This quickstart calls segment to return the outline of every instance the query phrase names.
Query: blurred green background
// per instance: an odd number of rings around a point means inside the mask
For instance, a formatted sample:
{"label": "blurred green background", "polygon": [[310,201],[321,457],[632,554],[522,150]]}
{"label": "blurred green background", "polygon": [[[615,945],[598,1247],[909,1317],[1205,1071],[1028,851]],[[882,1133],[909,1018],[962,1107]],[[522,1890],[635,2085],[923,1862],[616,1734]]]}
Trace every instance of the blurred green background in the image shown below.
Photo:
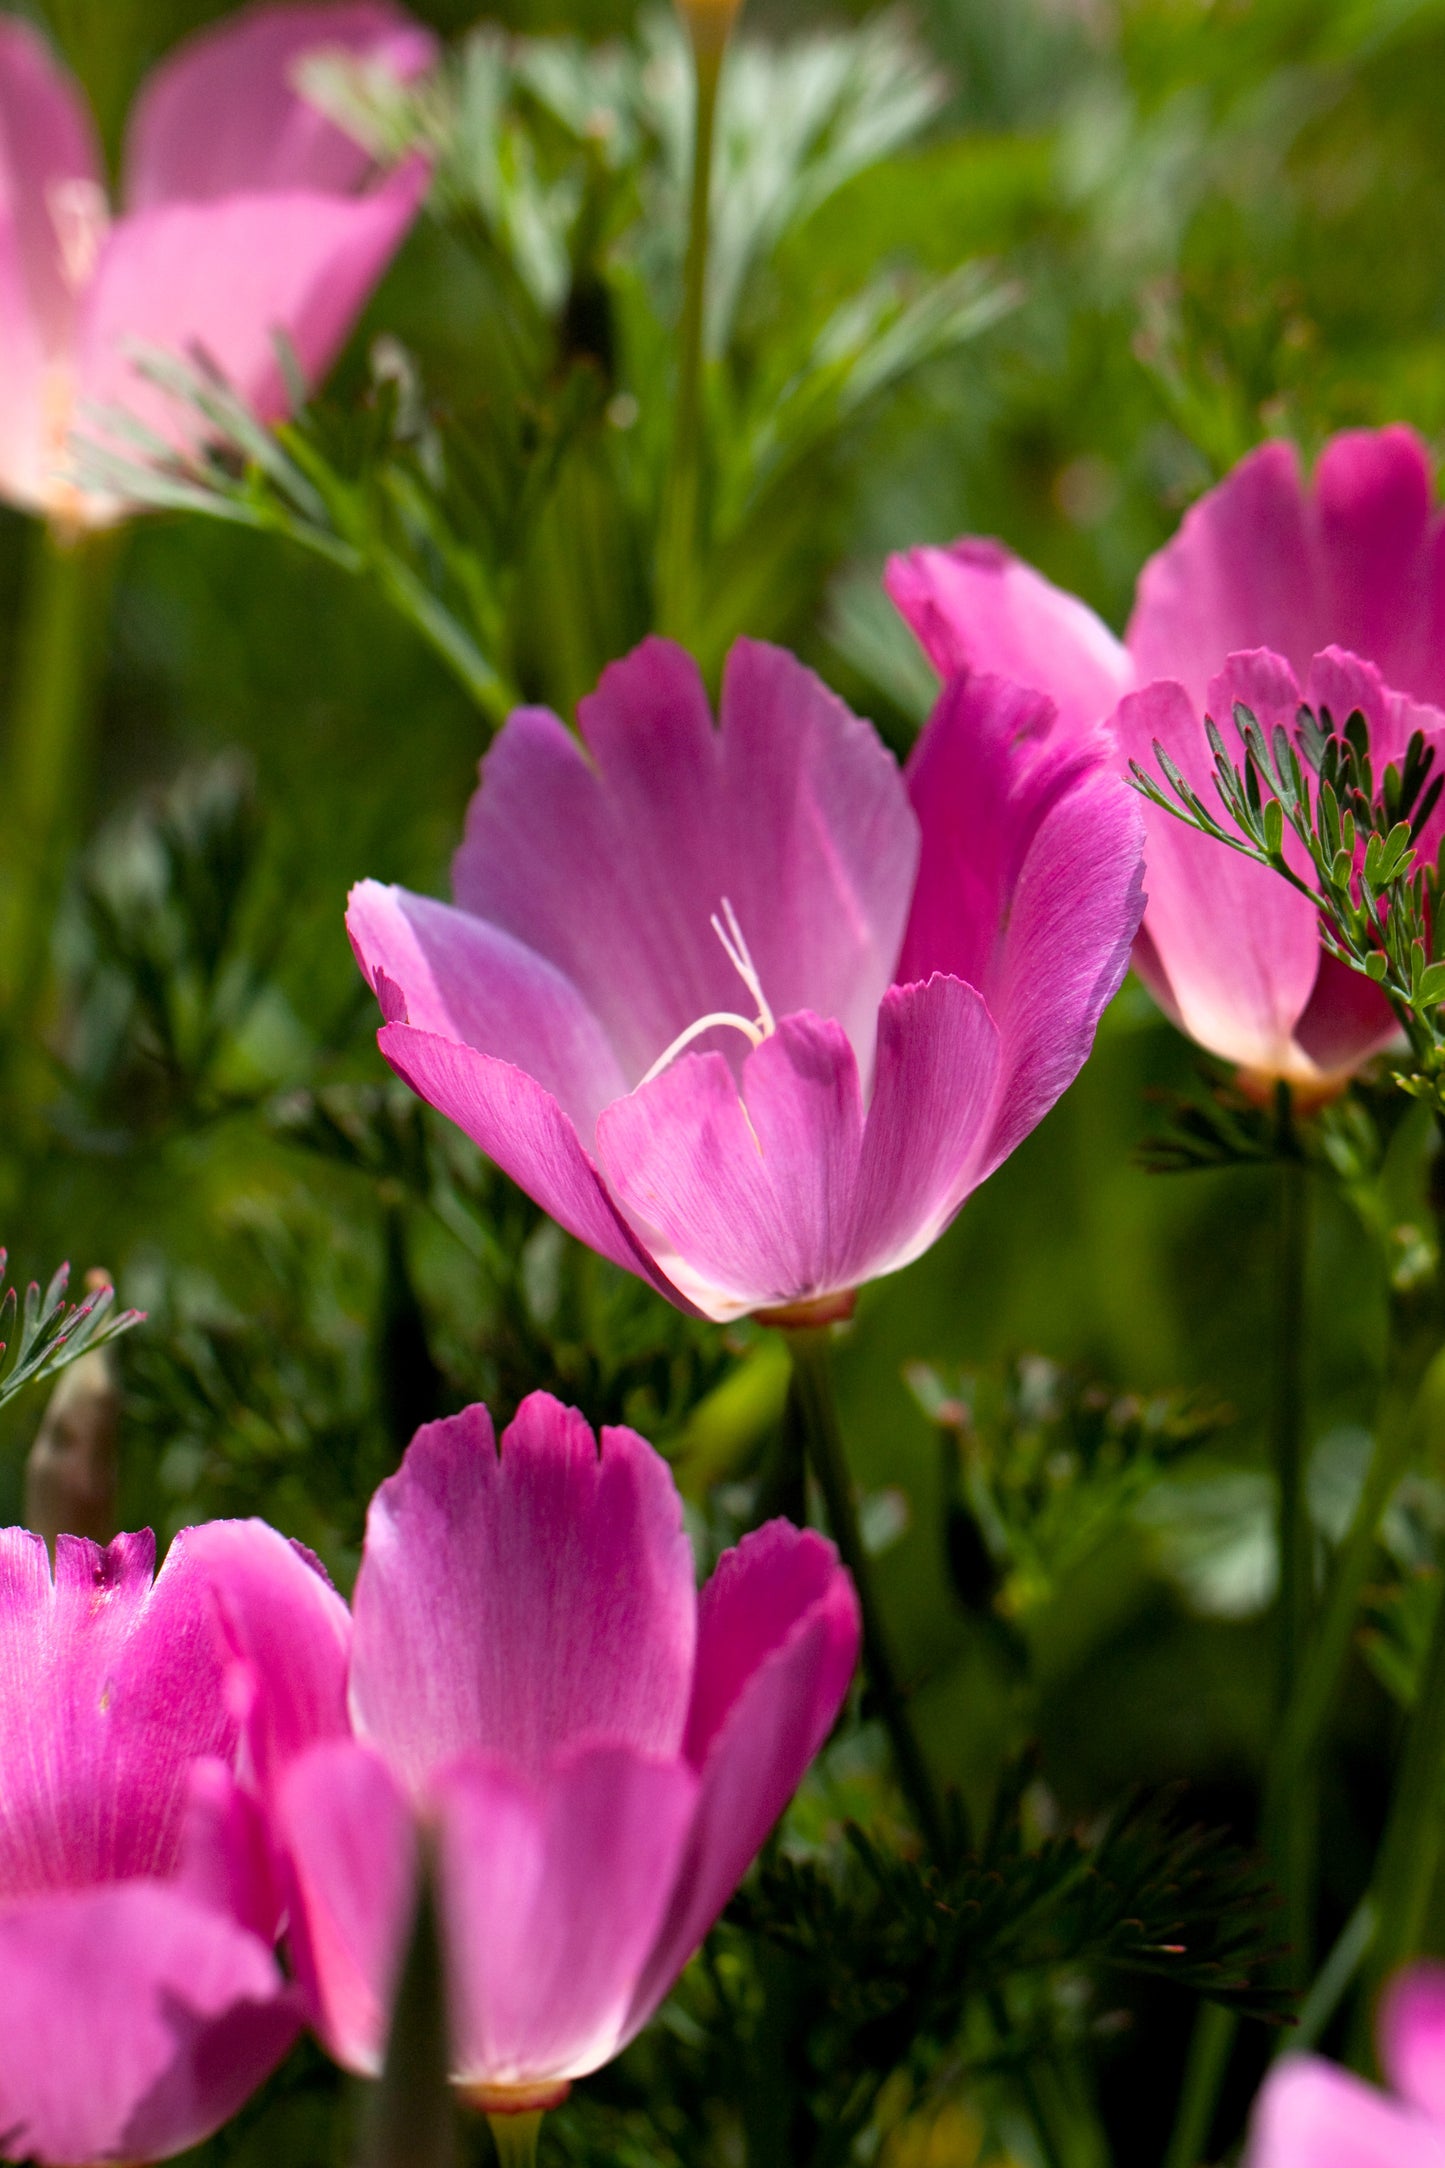
{"label": "blurred green background", "polygon": [[[530,1382],[555,1385],[597,1415],[630,1414],[677,1454],[703,1520],[710,1482],[745,1476],[778,1419],[777,1371],[763,1354],[699,1426],[694,1404],[729,1375],[730,1351],[560,1245],[463,1147],[429,1136],[446,1210],[428,1209],[405,1171],[415,1120],[386,1082],[341,922],[348,885],[368,874],[440,894],[486,730],[462,688],[372,589],[290,543],[160,514],[134,522],[118,552],[81,845],[58,928],[44,1081],[8,1112],[3,1233],[19,1274],[104,1263],[152,1320],[122,1346],[124,1509],[167,1530],[208,1512],[263,1510],[348,1573],[367,1495],[419,1418],[484,1390],[504,1407]],[[793,643],[902,749],[920,718],[927,680],[876,587],[887,550],[968,531],[997,534],[1122,627],[1139,567],[1196,493],[1264,435],[1292,433],[1309,453],[1336,426],[1404,419],[1437,440],[1445,428],[1445,4],[1419,0],[919,0],[908,32],[940,80],[934,117],[788,228],[750,292],[753,349],[879,264],[922,277],[986,259],[1012,304],[967,343],[909,370],[812,461],[816,529],[741,622]],[[1095,1808],[1132,1784],[1187,1779],[1199,1806],[1248,1832],[1271,1691],[1263,1616],[1272,1572],[1260,1441],[1270,1398],[1272,1169],[1260,1165],[1166,1175],[1145,1171],[1139,1147],[1169,1119],[1155,1094],[1198,1090],[1199,1063],[1131,982],[1108,1015],[1086,1074],[922,1263],[865,1293],[839,1359],[848,1441],[879,1539],[880,1582],[937,1766],[981,1810],[1006,1752],[1037,1735],[1046,1785],[1068,1813]],[[1007,1628],[948,1573],[948,1497],[957,1451],[907,1382],[910,1365],[977,1374],[996,1396],[1022,1357],[1043,1357],[1112,1397],[1190,1389],[1229,1411],[1188,1463],[1103,1513],[1098,1539],[1049,1551]],[[1419,1133],[1390,1119],[1390,1149],[1335,1140],[1355,1187],[1317,1173],[1310,1269],[1309,1421],[1323,1524],[1376,1405],[1390,1280],[1422,1224]],[[155,821],[163,805],[192,837],[219,821],[246,871],[225,939],[253,976],[205,1070],[160,1062],[138,1019],[134,953],[105,947],[85,884],[144,917],[165,889]],[[405,343],[444,417],[500,401],[494,279],[452,220],[423,221],[379,293],[331,389],[338,410],[363,397],[368,342],[383,330]],[[49,24],[89,83],[110,138],[143,69],[213,8],[178,0],[55,0]],[[1356,1893],[1378,1817],[1393,1704],[1363,1663],[1352,1677],[1327,1803],[1326,1903],[1337,1918]],[[1141,2000],[1103,2078],[1133,2105],[1117,2120],[1120,2164],[1157,2158],[1186,2015],[1164,1992]],[[521,595],[538,631],[517,648],[522,690],[561,702],[640,629],[636,607],[594,611],[576,662],[548,658],[573,599],[552,543]],[[0,513],[0,692],[14,674],[38,538],[21,517]],[[510,0],[494,17],[522,34],[632,35],[633,10],[610,0]],[[746,38],[792,42],[850,12],[756,0]],[[5,1418],[0,1504],[18,1514],[21,1462],[39,1410],[30,1400]],[[450,36],[474,22],[469,0],[416,9]],[[349,1131],[318,1152],[317,1091]],[[1039,1483],[1067,1492],[1078,1471],[1045,1456]]]}

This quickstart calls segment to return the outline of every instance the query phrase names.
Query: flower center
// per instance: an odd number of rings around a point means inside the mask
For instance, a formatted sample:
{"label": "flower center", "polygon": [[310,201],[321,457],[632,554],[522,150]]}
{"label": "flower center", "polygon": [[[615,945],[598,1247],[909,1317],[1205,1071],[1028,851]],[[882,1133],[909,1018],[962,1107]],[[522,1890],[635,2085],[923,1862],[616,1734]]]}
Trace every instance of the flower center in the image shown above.
{"label": "flower center", "polygon": [[709,922],[730,962],[757,1006],[757,1014],[751,1020],[736,1012],[714,1011],[699,1017],[675,1038],[639,1081],[638,1089],[654,1080],[673,1060],[701,1035],[715,1028],[729,1028],[741,1032],[755,1048],[776,1030],[776,1021],[761,984],[760,978],[731,902],[726,896],[721,899],[721,917],[715,912]]}

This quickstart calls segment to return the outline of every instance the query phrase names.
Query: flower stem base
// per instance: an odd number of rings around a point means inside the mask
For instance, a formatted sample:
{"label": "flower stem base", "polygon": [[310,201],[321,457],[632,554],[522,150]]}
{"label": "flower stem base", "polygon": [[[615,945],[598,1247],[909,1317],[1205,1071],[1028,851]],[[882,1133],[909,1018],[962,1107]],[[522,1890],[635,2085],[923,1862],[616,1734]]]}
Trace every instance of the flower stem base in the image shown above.
{"label": "flower stem base", "polygon": [[[500,2168],[534,2168],[544,2109],[538,2106],[532,2109],[492,2108],[487,2110],[489,2125]],[[498,2094],[506,2089],[481,2087],[470,2090],[469,2098],[479,2094]],[[550,2104],[565,2096],[568,2087],[563,2086]]]}

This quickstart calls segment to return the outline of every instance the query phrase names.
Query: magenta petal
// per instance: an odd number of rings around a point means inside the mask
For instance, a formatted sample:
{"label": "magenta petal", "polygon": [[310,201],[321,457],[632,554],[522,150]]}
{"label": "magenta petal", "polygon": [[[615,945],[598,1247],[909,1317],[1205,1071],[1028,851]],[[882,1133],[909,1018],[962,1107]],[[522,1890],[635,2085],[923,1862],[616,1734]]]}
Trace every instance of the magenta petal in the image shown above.
{"label": "magenta petal", "polygon": [[[1402,762],[1412,736],[1418,731],[1437,744],[1445,733],[1445,712],[1388,687],[1376,666],[1339,647],[1331,645],[1313,658],[1305,687],[1305,699],[1317,711],[1327,707],[1337,727],[1342,727],[1354,711],[1362,712],[1369,726],[1371,753],[1378,776],[1386,764]],[[1432,821],[1429,833],[1433,834],[1440,820],[1439,814]]]}
{"label": "magenta petal", "polygon": [[435,38],[399,10],[370,0],[337,0],[337,4],[251,7],[184,41],[150,76],[132,112],[126,154],[128,211],[178,201],[205,202],[235,193],[303,189],[345,194],[360,185],[370,166],[366,151],[295,89],[296,69],[307,54],[341,51],[405,79],[429,67],[437,48]]}
{"label": "magenta petal", "polygon": [[137,1880],[0,1907],[0,2141],[6,2158],[49,2162],[156,2161],[198,2143],[228,2120],[286,2052],[298,2031],[299,2009],[264,1942],[164,1882]]}
{"label": "magenta petal", "polygon": [[693,1306],[675,1290],[622,1219],[581,1144],[574,1124],[549,1092],[522,1069],[400,1022],[387,1024],[378,1035],[379,1048],[394,1070],[417,1094],[448,1117],[568,1231],[616,1263],[646,1279],[685,1310]]}
{"label": "magenta petal", "polygon": [[1181,683],[1193,702],[1203,707],[1210,681],[1228,654],[1266,647],[1287,659],[1302,677],[1311,656],[1335,634],[1321,623],[1317,541],[1304,497],[1297,455],[1291,445],[1271,441],[1246,457],[1227,478],[1189,510],[1176,536],[1143,568],[1126,640],[1140,684],[1163,678]]}
{"label": "magenta petal", "polygon": [[598,1158],[614,1192],[632,1216],[667,1244],[661,1255],[670,1276],[705,1314],[721,1318],[851,1287],[855,1199],[863,1129],[862,1100],[854,1051],[840,1024],[810,1015],[789,1016],[745,1060],[741,1092],[719,1054],[684,1055],[652,1081],[604,1111],[598,1126]]}
{"label": "magenta petal", "polygon": [[74,319],[76,282],[85,269],[86,236],[93,238],[105,213],[101,165],[92,127],[79,88],[55,65],[41,39],[28,25],[8,14],[0,17],[0,385],[0,494],[36,510],[50,501],[61,448],[60,428]]}
{"label": "magenta petal", "polygon": [[135,372],[134,354],[149,348],[182,359],[201,352],[264,421],[284,417],[291,402],[274,342],[278,332],[290,343],[308,385],[319,383],[415,215],[427,178],[419,163],[400,168],[371,195],[351,199],[304,192],[233,195],[211,204],[162,206],[128,216],[113,229],[83,299],[78,330],[78,434],[104,434],[103,413],[118,408],[178,449],[190,448],[204,429],[196,417]]}
{"label": "magenta petal", "polygon": [[380,1746],[394,1772],[419,1795],[433,1770],[463,1755],[482,1753],[538,1777],[561,1748],[593,1736],[657,1757],[677,1752],[686,1718],[696,1632],[693,1564],[676,1489],[665,1461],[632,1430],[604,1429],[600,1446],[585,1418],[541,1391],[525,1399],[497,1451],[487,1410],[479,1405],[421,1429],[372,1502],[356,1594],[351,1703],[357,1731]]}
{"label": "magenta petal", "polygon": [[1381,2066],[1389,2082],[1414,2107],[1445,2130],[1445,1967],[1434,1963],[1417,1963],[1390,1984],[1382,2001],[1378,2028]]}
{"label": "magenta petal", "polygon": [[389,2028],[389,2014],[416,1902],[419,1854],[413,1810],[381,1758],[366,1746],[346,1738],[320,1745],[291,1765],[280,1786],[276,1816],[279,1836],[287,1854],[294,1894],[290,1939],[298,1977],[315,2024],[330,2053],[347,2068],[374,2076],[380,2069]]}
{"label": "magenta petal", "polygon": [[1136,680],[1127,650],[1085,603],[1056,587],[997,543],[968,537],[946,548],[919,547],[890,559],[883,580],[888,592],[942,678],[981,673],[1008,679],[1047,695],[1055,704],[1066,729],[1086,729],[1107,716]]}
{"label": "magenta petal", "polygon": [[179,1863],[172,1885],[250,1930],[270,1947],[277,1940],[285,1907],[267,1817],[256,1794],[241,1785],[225,1762],[207,1756],[192,1764],[188,1775],[186,1804]]}
{"label": "magenta petal", "polygon": [[191,1556],[209,1586],[214,1637],[232,1660],[234,1696],[245,1714],[248,1751],[255,1777],[268,1789],[286,1763],[318,1741],[348,1731],[345,1697],[351,1622],[347,1608],[312,1555],[259,1520],[211,1522],[187,1533]]}
{"label": "magenta petal", "polygon": [[599,1746],[564,1759],[532,1786],[510,1770],[477,1759],[458,1763],[438,1781],[440,1868],[457,2075],[463,2084],[524,2085],[580,2077],[607,2061],[629,2037],[635,1988],[666,1905],[697,1801],[697,1777],[683,1761],[657,1762],[623,1746]]}
{"label": "magenta petal", "polygon": [[920,985],[891,987],[880,1008],[876,1081],[861,1152],[852,1244],[844,1284],[852,1285],[901,1267],[932,1244],[988,1169],[982,1156],[997,1106],[1001,1071],[1000,1037],[982,996],[959,980],[939,974]]}
{"label": "magenta petal", "polygon": [[[816,1703],[803,1724],[811,1722],[817,1734],[806,1758],[811,1759],[832,1724],[856,1662],[857,1606],[850,1582],[831,1542],[779,1518],[744,1536],[739,1544],[723,1553],[699,1600],[697,1653],[686,1737],[686,1755],[700,1769],[754,1675],[788,1640],[801,1623],[820,1607],[833,1619],[839,1634],[830,1656],[839,1668],[819,1675]],[[851,1644],[845,1628],[853,1620]]]}
{"label": "magenta petal", "polygon": [[1422,698],[1439,700],[1445,692],[1445,670],[1440,657],[1440,635],[1445,626],[1445,594],[1439,533],[1432,519],[1432,472],[1427,450],[1412,430],[1398,425],[1377,431],[1355,430],[1336,435],[1323,449],[1316,469],[1314,492],[1319,532],[1322,581],[1319,646],[1334,644],[1376,664],[1388,683]]}
{"label": "magenta petal", "polygon": [[1315,985],[1294,1029],[1295,1044],[1323,1078],[1344,1078],[1401,1037],[1400,1026],[1382,992],[1366,975],[1322,950]]}
{"label": "magenta petal", "polygon": [[[893,970],[916,858],[916,833],[895,765],[873,732],[793,658],[774,648],[739,641],[728,660],[720,729],[714,728],[697,667],[681,649],[655,638],[606,671],[596,692],[578,705],[586,752],[555,717],[533,710],[514,714],[486,759],[453,871],[458,904],[510,932],[565,973],[600,1021],[630,1083],[641,1078],[687,1026],[715,1011],[754,1014],[756,1006],[711,927],[711,917],[732,904],[774,1015],[805,1009],[839,1017],[866,1065],[877,1001]],[[731,1058],[744,1042],[731,1033],[720,1043]]]}
{"label": "magenta petal", "polygon": [[1409,2113],[1353,2075],[1314,2057],[1292,2056],[1277,2064],[1269,2074],[1257,2100],[1245,2157],[1246,2168],[1445,2168],[1445,2132]]}
{"label": "magenta petal", "polygon": [[856,1665],[860,1628],[856,1595],[828,1545],[779,1521],[752,1534],[722,1560],[702,1599],[696,1692],[688,1736],[689,1754],[701,1762],[702,1787],[691,1837],[677,1876],[671,1905],[641,1978],[626,2026],[629,2035],[646,2022],[718,1916],[830,1732]]}
{"label": "magenta petal", "polygon": [[555,967],[496,926],[454,907],[368,880],[352,890],[346,924],[364,976],[380,988],[388,979],[401,993],[404,1012],[398,1019],[419,1030],[454,1040],[524,1071],[555,1099],[582,1135],[591,1136],[602,1107],[625,1092],[627,1084],[599,1025],[570,981]]}
{"label": "magenta petal", "polygon": [[187,1534],[178,1537],[152,1587],[154,1543],[149,1533],[117,1537],[106,1550],[67,1535],[58,1540],[54,1587],[43,1541],[23,1530],[0,1530],[0,1886],[10,1897],[116,1877],[169,1871],[177,1856],[184,1803],[184,1770],[195,1755],[231,1753],[236,1727],[226,1708],[206,1581],[194,1568]]}
{"label": "magenta petal", "polygon": [[898,977],[906,981],[946,972],[978,989],[999,1031],[1002,1069],[995,1124],[974,1179],[991,1171],[1039,1121],[1084,1065],[1103,1009],[1121,985],[1143,908],[1143,824],[1134,795],[1110,769],[1111,750],[1101,731],[1061,728],[1050,700],[997,678],[975,677],[948,685],[909,764],[909,789],[923,829],[923,855]]}
{"label": "magenta petal", "polygon": [[[1225,845],[1193,832],[1169,813],[1145,804],[1146,876],[1149,898],[1145,930],[1182,1027],[1209,1051],[1264,1075],[1306,1079],[1312,1068],[1294,1046],[1294,1032],[1314,988],[1320,955],[1315,909],[1271,870],[1253,864]],[[1113,722],[1122,754],[1157,774],[1157,739],[1208,805],[1216,804],[1210,752],[1202,723],[1181,686],[1160,683],[1124,700]]]}

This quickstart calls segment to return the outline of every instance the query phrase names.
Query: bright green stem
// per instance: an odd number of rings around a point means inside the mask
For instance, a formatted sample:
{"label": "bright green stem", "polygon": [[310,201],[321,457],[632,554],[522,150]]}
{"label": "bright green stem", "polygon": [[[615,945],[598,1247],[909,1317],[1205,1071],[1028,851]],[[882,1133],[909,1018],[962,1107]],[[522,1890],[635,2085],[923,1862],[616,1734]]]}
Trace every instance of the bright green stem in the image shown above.
{"label": "bright green stem", "polygon": [[492,2114],[488,2120],[500,2168],[535,2168],[540,2131],[543,2118],[541,2110],[517,2114]]}
{"label": "bright green stem", "polygon": [[1445,1601],[1437,1601],[1434,1622],[1374,1876],[1371,1893],[1377,1922],[1364,1979],[1354,2060],[1369,2066],[1369,2029],[1376,1992],[1401,1963],[1418,1953],[1445,1835]]}
{"label": "bright green stem", "polygon": [[1275,1287],[1274,1403],[1271,1442],[1278,1492],[1279,1615],[1276,1690],[1279,1710],[1288,1709],[1295,1694],[1309,1634],[1311,1603],[1311,1541],[1304,1472],[1305,1284],[1308,1228],[1308,1174],[1298,1162],[1286,1159],[1278,1169]]}
{"label": "bright green stem", "polygon": [[[1278,1170],[1275,1334],[1275,1397],[1271,1441],[1278,1496],[1279,1601],[1276,1700],[1281,1728],[1287,1723],[1305,1667],[1312,1613],[1312,1544],[1304,1466],[1305,1295],[1308,1236],[1308,1174],[1296,1160],[1285,1159]],[[1296,1984],[1309,1972],[1318,1805],[1315,1759],[1313,1752],[1297,1762],[1288,1790],[1266,1783],[1264,1838],[1284,1895],[1291,1971]]]}
{"label": "bright green stem", "polygon": [[821,1492],[834,1540],[854,1583],[861,1611],[864,1660],[869,1686],[891,1741],[900,1780],[922,1833],[936,1859],[945,1859],[951,1846],[929,1768],[915,1735],[873,1590],[870,1567],[861,1539],[836,1406],[827,1326],[788,1330],[787,1336],[793,1362],[793,1396],[809,1460]]}
{"label": "bright green stem", "polygon": [[43,983],[53,914],[86,805],[91,767],[94,707],[119,539],[114,531],[72,540],[38,529],[10,723],[8,803],[4,809],[6,916],[0,962],[14,1022],[23,1029]]}
{"label": "bright green stem", "polygon": [[[1279,1716],[1265,1779],[1261,1821],[1264,1841],[1284,1898],[1291,1977],[1302,1979],[1308,1964],[1317,1819],[1314,1749],[1348,1644],[1357,1587],[1345,1611],[1338,1655],[1327,1671],[1314,1661],[1320,1648],[1311,1646],[1311,1539],[1304,1470],[1305,1285],[1308,1244],[1308,1174],[1291,1152],[1279,1164],[1274,1271],[1274,1397],[1270,1440],[1277,1491],[1277,1536],[1280,1567],[1276,1691]],[[1237,2033],[1238,2017],[1219,2005],[1205,2005],[1196,2022],[1176,2121],[1163,2168],[1194,2168],[1203,2158]],[[1282,1144],[1288,1151],[1291,1109],[1282,1090],[1279,1114]],[[1375,1519],[1359,1548],[1368,1566]],[[1311,1714],[1307,1727],[1299,1719],[1306,1692]],[[1335,1606],[1330,1625],[1337,1631],[1339,1606]]]}
{"label": "bright green stem", "polygon": [[1355,1908],[1319,1972],[1301,2008],[1297,2025],[1288,2031],[1282,2027],[1274,2054],[1309,2052],[1315,2047],[1351,1986],[1372,1944],[1376,1926],[1374,1902],[1366,1895]]}
{"label": "bright green stem", "polygon": [[1233,2012],[1213,2003],[1203,2007],[1195,2023],[1177,2117],[1162,2168],[1196,2168],[1204,2159],[1216,2108],[1237,2031],[1237,2019]]}
{"label": "bright green stem", "polygon": [[690,216],[682,314],[679,329],[678,369],[671,455],[661,506],[656,576],[658,630],[684,639],[691,629],[697,586],[703,431],[703,381],[710,200],[715,118],[724,47],[721,41],[695,37],[696,102]]}
{"label": "bright green stem", "polygon": [[[1374,1559],[1380,1521],[1406,1467],[1418,1427],[1422,1394],[1429,1391],[1427,1355],[1434,1335],[1415,1332],[1397,1354],[1396,1375],[1380,1412],[1373,1451],[1352,1521],[1338,1555],[1315,1632],[1298,1673],[1294,1695],[1276,1734],[1266,1773],[1262,1822],[1267,1833],[1275,1830],[1301,1794],[1316,1797],[1315,1769],[1319,1748],[1351,1646],[1361,1598]],[[1203,2155],[1237,2028],[1235,2016],[1212,2005],[1201,2012],[1191,2050],[1177,2126],[1164,2168],[1194,2168]],[[1352,1973],[1365,1954],[1342,1936],[1340,1945]],[[1306,2007],[1308,2012],[1325,1989],[1334,1957],[1326,1965]],[[1367,1900],[1370,1936],[1374,1933],[1375,1907]],[[1281,2045],[1297,2044],[1292,2031]]]}

